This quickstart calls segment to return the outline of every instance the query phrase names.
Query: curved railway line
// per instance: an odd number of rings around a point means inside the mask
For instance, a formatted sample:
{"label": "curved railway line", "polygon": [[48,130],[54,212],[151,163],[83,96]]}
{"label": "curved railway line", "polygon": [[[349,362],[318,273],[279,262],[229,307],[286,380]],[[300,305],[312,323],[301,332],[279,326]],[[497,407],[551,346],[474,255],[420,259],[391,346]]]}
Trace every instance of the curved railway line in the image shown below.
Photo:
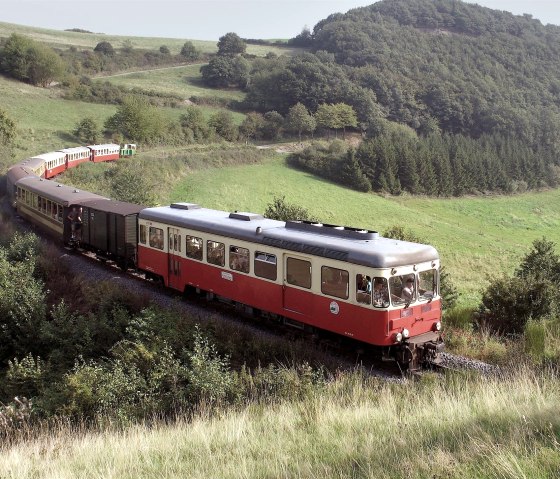
{"label": "curved railway line", "polygon": [[181,294],[196,293],[190,307],[204,299],[225,306],[234,312],[261,335],[280,330],[300,330],[308,343],[317,343],[317,350],[326,350],[350,367],[359,365],[370,373],[386,375],[387,368],[375,364],[373,358],[378,357],[397,365],[397,371],[418,371],[424,366],[462,367],[467,363],[442,354],[441,301],[439,294],[439,256],[433,246],[381,238],[377,232],[341,226],[299,221],[274,221],[253,213],[215,211],[190,203],[178,203],[163,207],[150,208],[116,201],[47,180],[84,161],[112,161],[134,153],[129,147],[110,144],[73,148],[38,155],[13,166],[7,173],[7,193],[22,218],[53,236],[69,250],[90,251],[90,259],[110,260],[124,271],[134,270],[126,275],[113,276],[113,280],[139,282],[139,277],[165,286],[158,301]]}

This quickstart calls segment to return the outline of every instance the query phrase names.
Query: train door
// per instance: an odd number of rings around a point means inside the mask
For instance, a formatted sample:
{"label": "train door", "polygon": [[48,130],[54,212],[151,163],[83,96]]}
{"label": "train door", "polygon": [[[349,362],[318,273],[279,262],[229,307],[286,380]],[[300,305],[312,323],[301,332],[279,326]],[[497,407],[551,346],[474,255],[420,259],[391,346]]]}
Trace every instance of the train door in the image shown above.
{"label": "train door", "polygon": [[181,235],[179,229],[168,227],[168,248],[169,252],[168,254],[169,276],[168,274],[169,282],[169,287],[182,291],[183,289],[183,285],[181,281]]}
{"label": "train door", "polygon": [[307,258],[285,254],[284,259],[283,299],[283,306],[286,310],[307,315],[311,313],[313,304],[311,299],[312,295],[311,287],[312,283],[312,266],[311,261]]}

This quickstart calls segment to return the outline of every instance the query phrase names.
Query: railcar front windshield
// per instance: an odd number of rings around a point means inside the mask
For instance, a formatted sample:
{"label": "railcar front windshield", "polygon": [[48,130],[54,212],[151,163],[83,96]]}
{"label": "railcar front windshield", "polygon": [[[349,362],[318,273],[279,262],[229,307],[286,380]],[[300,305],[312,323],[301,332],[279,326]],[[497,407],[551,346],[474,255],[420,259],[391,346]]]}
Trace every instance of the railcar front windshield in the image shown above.
{"label": "railcar front windshield", "polygon": [[412,273],[399,276],[394,276],[389,279],[389,287],[391,299],[393,306],[406,306],[417,301],[421,302],[430,301],[436,296],[438,286],[437,277],[437,272],[434,268],[430,270],[422,271],[417,275]]}

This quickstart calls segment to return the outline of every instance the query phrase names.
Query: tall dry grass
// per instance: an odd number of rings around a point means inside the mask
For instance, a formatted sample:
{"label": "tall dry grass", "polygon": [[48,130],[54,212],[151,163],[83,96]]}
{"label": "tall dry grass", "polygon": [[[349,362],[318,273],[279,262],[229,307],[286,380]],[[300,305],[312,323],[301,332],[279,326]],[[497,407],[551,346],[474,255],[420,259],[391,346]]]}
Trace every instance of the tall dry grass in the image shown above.
{"label": "tall dry grass", "polygon": [[391,384],[365,379],[357,374],[343,376],[303,401],[283,403],[275,406],[253,405],[209,417],[203,410],[192,422],[180,421],[171,425],[139,426],[122,431],[95,433],[70,433],[64,428],[0,450],[0,477],[5,478],[168,478],[238,478],[242,477],[271,478],[293,477],[324,478],[370,477],[375,478],[471,478],[552,478],[560,475],[560,386],[558,375],[553,373],[535,373],[527,368],[514,373],[488,378],[454,375],[444,378],[428,375],[418,383]]}

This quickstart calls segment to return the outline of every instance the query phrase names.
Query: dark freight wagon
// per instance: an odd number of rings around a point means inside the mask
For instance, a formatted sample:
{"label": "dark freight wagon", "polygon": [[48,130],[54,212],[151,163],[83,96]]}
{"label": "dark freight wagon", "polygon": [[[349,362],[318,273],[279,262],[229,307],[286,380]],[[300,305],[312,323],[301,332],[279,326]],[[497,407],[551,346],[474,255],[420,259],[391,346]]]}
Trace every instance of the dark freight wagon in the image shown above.
{"label": "dark freight wagon", "polygon": [[109,200],[94,200],[80,203],[82,220],[80,246],[94,252],[101,258],[115,261],[121,268],[125,269],[136,264],[138,232],[137,223],[137,216],[144,206],[124,202]]}

